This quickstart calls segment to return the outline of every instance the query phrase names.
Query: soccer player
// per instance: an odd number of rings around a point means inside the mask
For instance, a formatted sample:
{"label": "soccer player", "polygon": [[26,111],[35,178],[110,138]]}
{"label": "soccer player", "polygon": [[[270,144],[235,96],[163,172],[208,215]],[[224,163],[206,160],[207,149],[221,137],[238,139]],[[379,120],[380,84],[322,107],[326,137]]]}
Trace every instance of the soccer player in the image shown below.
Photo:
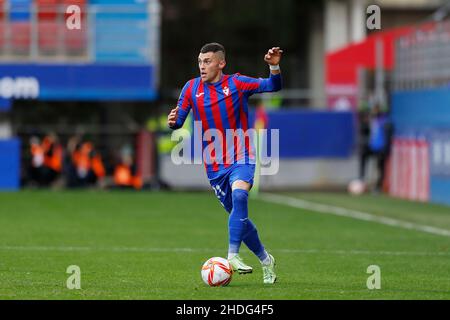
{"label": "soccer player", "polygon": [[[227,75],[222,72],[226,65],[224,46],[217,43],[208,43],[201,48],[198,58],[200,76],[188,81],[183,88],[178,101],[177,107],[171,110],[168,116],[168,126],[172,129],[181,128],[191,108],[193,110],[194,120],[201,122],[203,149],[209,151],[203,157],[208,179],[217,196],[229,215],[228,230],[229,236],[228,259],[234,270],[241,274],[253,272],[252,267],[245,264],[239,255],[239,251],[242,241],[261,261],[263,272],[263,283],[272,284],[276,281],[274,257],[266,251],[259,238],[256,227],[248,217],[248,195],[253,183],[255,168],[255,156],[252,144],[246,137],[238,134],[232,136],[231,142],[228,138],[228,132],[247,132],[249,128],[248,123],[248,99],[253,93],[271,92],[280,90],[282,85],[279,63],[283,51],[278,47],[274,47],[268,50],[264,57],[265,62],[269,64],[270,77],[257,79],[237,74]],[[207,134],[208,130],[214,132],[215,139],[209,138],[209,144]],[[221,138],[217,138],[217,133],[221,134]],[[208,145],[215,145],[213,149]]]}

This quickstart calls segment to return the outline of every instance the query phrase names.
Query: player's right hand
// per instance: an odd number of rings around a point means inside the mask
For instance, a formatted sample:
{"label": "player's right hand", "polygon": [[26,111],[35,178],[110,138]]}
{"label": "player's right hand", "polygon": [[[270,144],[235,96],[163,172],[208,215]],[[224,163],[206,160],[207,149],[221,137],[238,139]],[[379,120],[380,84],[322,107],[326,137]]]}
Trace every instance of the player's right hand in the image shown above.
{"label": "player's right hand", "polygon": [[168,122],[167,122],[169,127],[173,127],[175,124],[177,120],[179,107],[177,106],[176,108],[172,109],[168,116]]}

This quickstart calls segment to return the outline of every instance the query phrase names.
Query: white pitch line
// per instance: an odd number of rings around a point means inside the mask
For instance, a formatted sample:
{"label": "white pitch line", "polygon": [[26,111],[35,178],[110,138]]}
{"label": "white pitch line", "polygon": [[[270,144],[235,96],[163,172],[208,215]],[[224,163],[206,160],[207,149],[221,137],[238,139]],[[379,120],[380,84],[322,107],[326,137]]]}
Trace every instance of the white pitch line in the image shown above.
{"label": "white pitch line", "polygon": [[214,250],[216,249],[186,248],[164,248],[142,247],[90,247],[68,246],[0,246],[0,250],[7,250],[30,251],[68,251],[66,252],[75,251],[95,251],[118,252],[166,252],[164,253],[173,252],[177,253],[184,252],[201,252]]}
{"label": "white pitch line", "polygon": [[431,252],[409,251],[381,251],[359,250],[329,250],[307,249],[277,249],[276,252],[290,253],[321,254],[326,254],[349,255],[383,255],[406,256],[450,256],[450,252]]}
{"label": "white pitch line", "polygon": [[[67,252],[88,251],[97,252],[101,251],[106,252],[129,252],[152,253],[156,252],[169,253],[186,253],[199,252],[203,253],[208,252],[214,252],[223,251],[223,249],[217,248],[167,248],[145,247],[90,247],[68,246],[0,246],[0,251],[58,251]],[[450,252],[431,252],[409,251],[381,251],[359,250],[333,250],[311,249],[279,249],[273,248],[272,250],[276,252],[294,254],[326,254],[349,255],[393,255],[397,256],[401,255],[408,256],[450,256]]]}
{"label": "white pitch line", "polygon": [[360,211],[347,209],[345,208],[322,204],[311,202],[287,196],[266,193],[262,193],[259,198],[264,201],[288,206],[296,208],[309,210],[321,213],[330,214],[362,220],[406,229],[419,231],[442,236],[450,237],[450,230],[424,225],[414,223],[376,215]]}

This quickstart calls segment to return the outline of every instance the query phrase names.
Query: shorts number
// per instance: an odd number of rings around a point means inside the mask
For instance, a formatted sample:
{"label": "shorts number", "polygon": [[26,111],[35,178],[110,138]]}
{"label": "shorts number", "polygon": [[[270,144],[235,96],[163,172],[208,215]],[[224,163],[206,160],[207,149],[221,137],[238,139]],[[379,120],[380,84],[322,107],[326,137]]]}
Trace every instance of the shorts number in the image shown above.
{"label": "shorts number", "polygon": [[215,193],[217,197],[217,198],[222,199],[220,198],[225,196],[225,192],[222,191],[219,185],[217,185],[212,187],[215,192]]}

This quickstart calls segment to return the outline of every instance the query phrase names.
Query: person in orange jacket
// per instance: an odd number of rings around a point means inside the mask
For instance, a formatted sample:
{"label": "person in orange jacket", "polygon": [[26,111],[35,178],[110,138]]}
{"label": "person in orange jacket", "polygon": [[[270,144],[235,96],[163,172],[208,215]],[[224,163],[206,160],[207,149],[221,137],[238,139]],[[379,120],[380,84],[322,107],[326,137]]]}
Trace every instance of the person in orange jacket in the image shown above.
{"label": "person in orange jacket", "polygon": [[29,179],[31,183],[36,183],[41,186],[41,182],[43,174],[44,154],[44,150],[41,144],[40,139],[36,136],[32,136],[29,141],[30,147],[29,152],[30,150],[31,159],[29,169]]}
{"label": "person in orange jacket", "polygon": [[60,175],[62,170],[63,150],[56,135],[52,133],[43,138],[42,145],[44,152],[44,166],[48,172],[49,182],[53,181],[56,177]]}
{"label": "person in orange jacket", "polygon": [[142,179],[138,172],[135,164],[134,163],[133,158],[130,152],[125,152],[128,150],[123,150],[121,156],[121,161],[115,166],[114,173],[114,186],[118,188],[128,188],[141,189],[143,185]]}
{"label": "person in orange jacket", "polygon": [[49,186],[60,176],[62,169],[63,150],[55,134],[51,133],[44,137],[41,142],[38,137],[33,136],[30,140],[30,147],[31,159],[30,176],[31,180],[35,182],[40,186]]}
{"label": "person in orange jacket", "polygon": [[88,141],[81,142],[80,140],[76,141],[72,140],[69,145],[71,153],[71,169],[69,169],[69,176],[68,187],[80,187],[94,185],[105,177],[106,173],[101,155],[96,151],[92,142]]}

